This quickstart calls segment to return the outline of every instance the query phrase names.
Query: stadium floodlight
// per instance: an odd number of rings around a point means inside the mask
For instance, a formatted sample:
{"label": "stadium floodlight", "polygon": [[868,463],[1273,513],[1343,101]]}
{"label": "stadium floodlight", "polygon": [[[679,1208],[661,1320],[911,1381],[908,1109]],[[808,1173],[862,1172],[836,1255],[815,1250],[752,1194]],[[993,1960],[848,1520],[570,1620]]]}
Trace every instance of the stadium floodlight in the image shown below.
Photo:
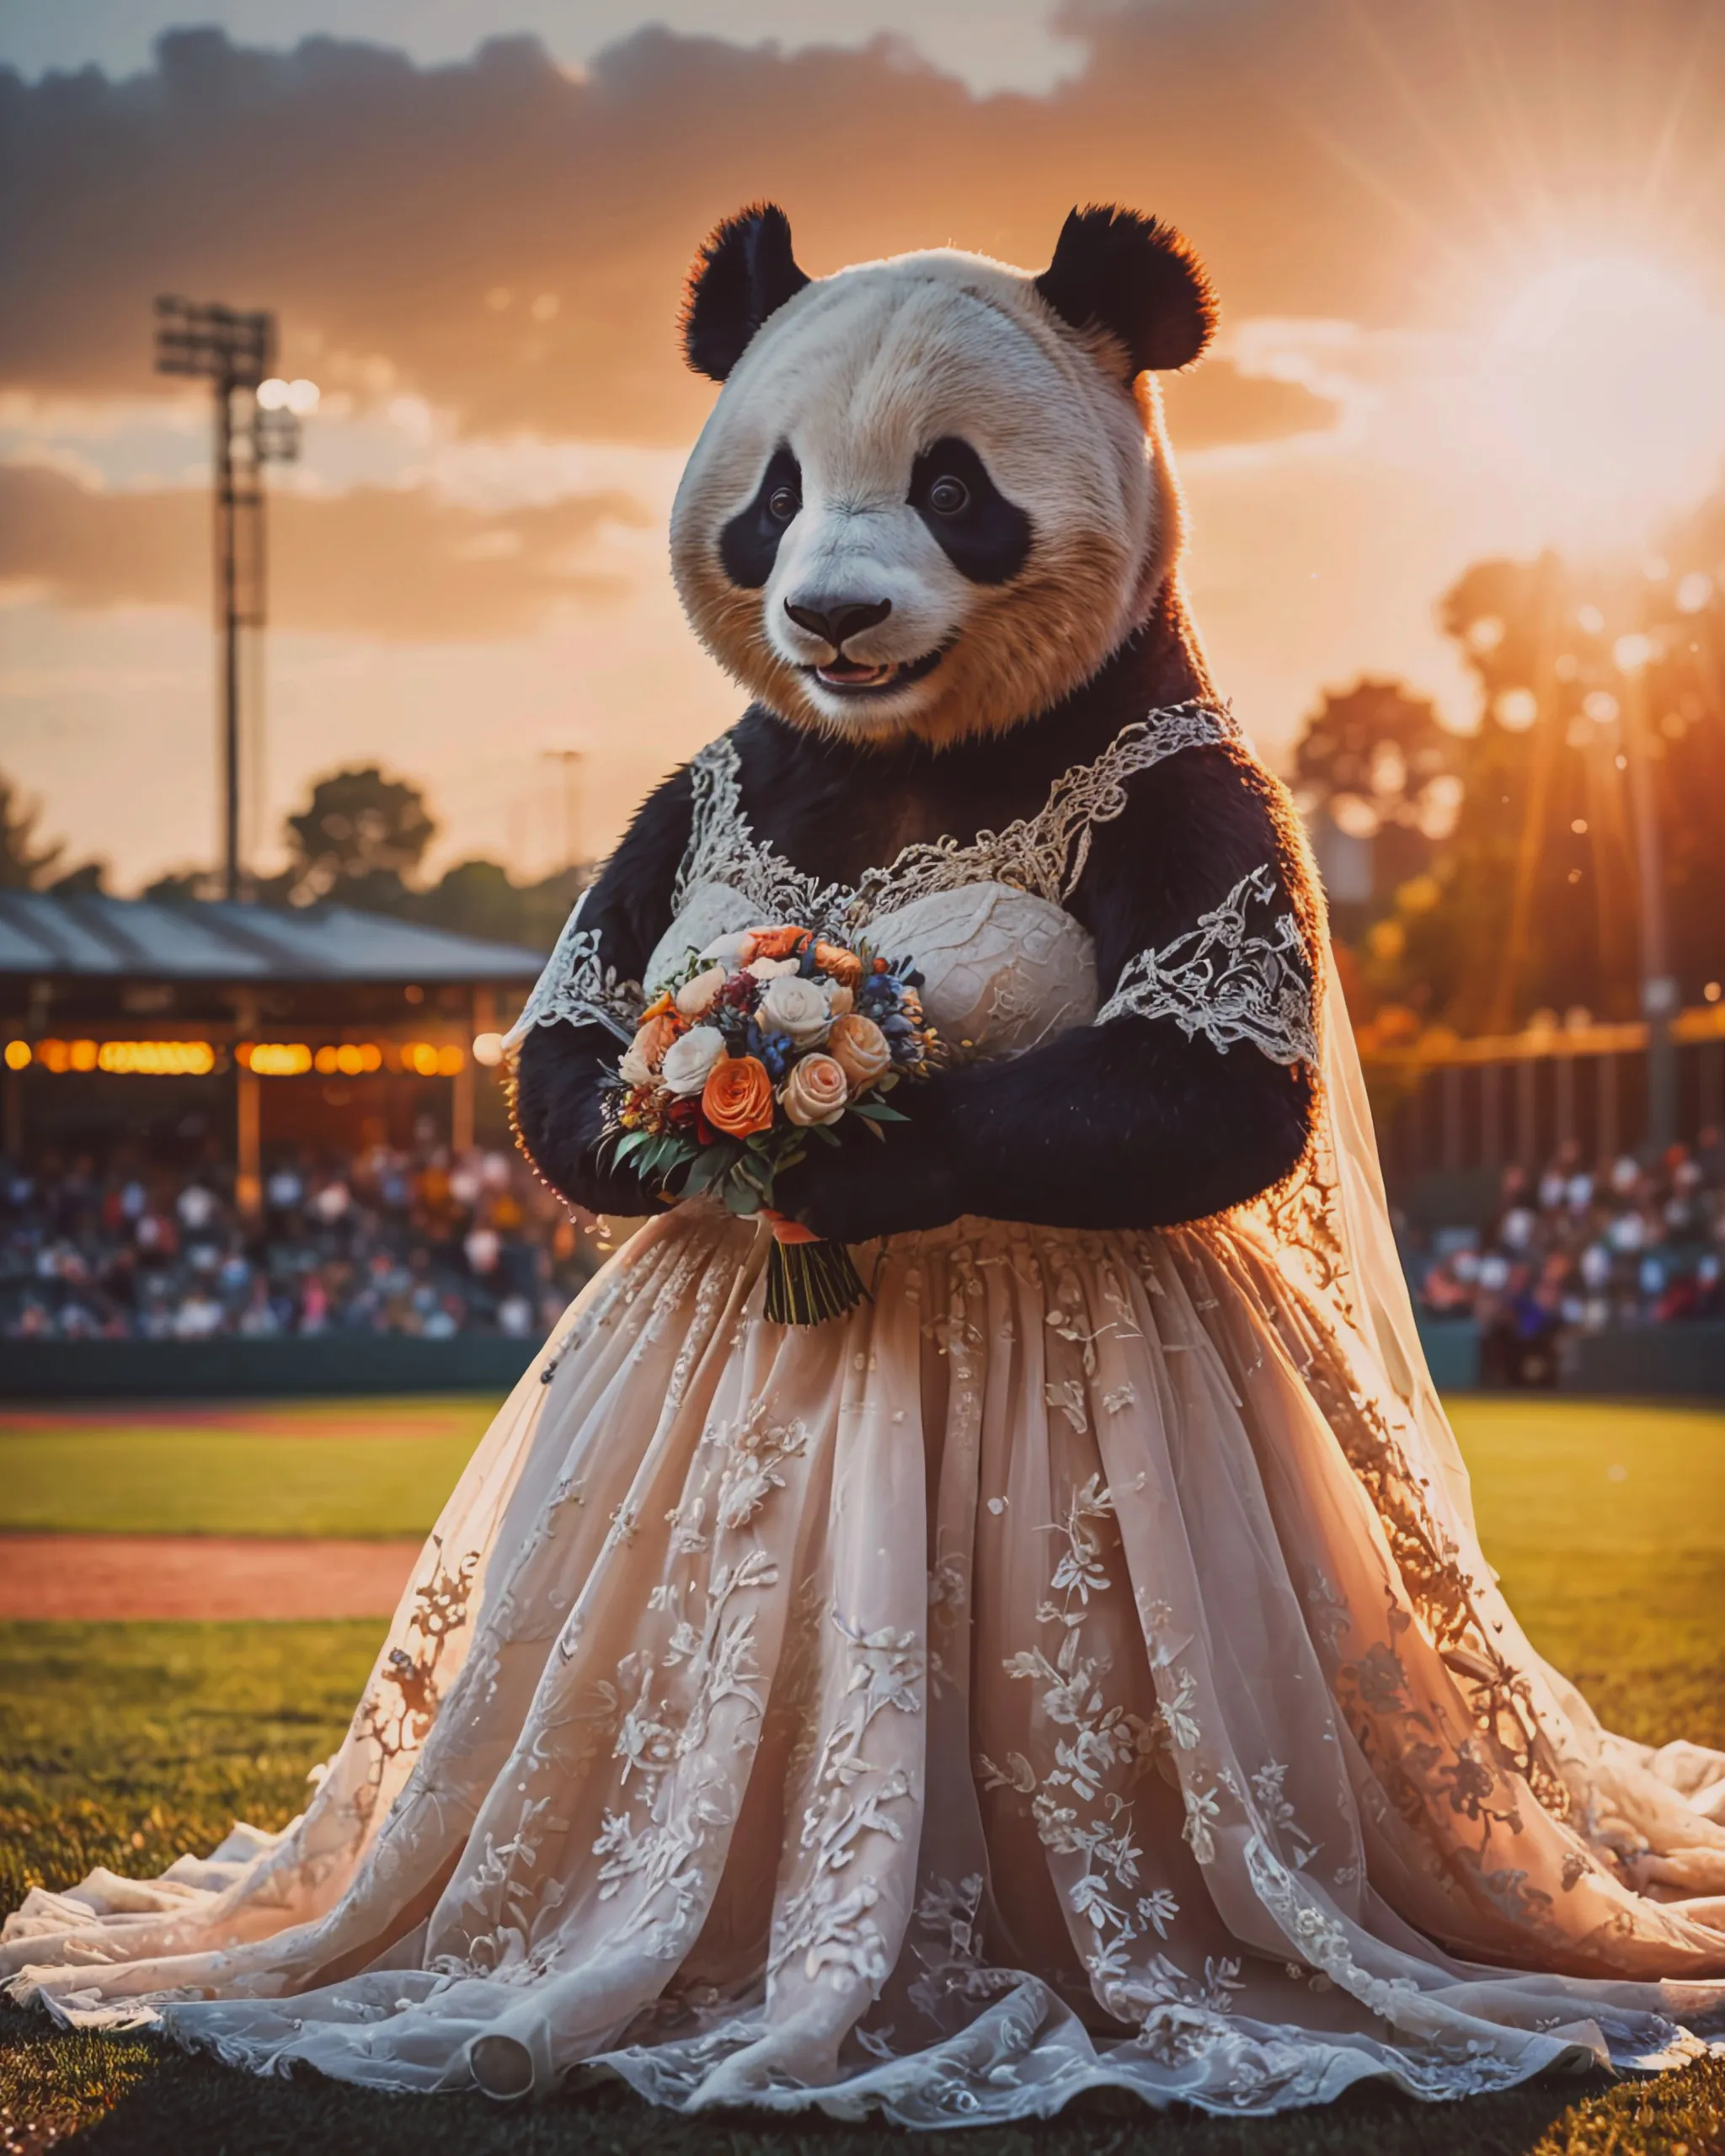
{"label": "stadium floodlight", "polygon": [[222,789],[222,884],[225,897],[236,898],[241,890],[241,632],[263,627],[265,617],[264,466],[296,459],[301,447],[301,420],[316,409],[320,397],[316,384],[302,378],[287,381],[272,372],[277,342],[275,316],[266,311],[245,311],[169,295],[157,298],[156,369],[158,373],[208,379],[213,390],[216,595],[221,651],[219,667]]}

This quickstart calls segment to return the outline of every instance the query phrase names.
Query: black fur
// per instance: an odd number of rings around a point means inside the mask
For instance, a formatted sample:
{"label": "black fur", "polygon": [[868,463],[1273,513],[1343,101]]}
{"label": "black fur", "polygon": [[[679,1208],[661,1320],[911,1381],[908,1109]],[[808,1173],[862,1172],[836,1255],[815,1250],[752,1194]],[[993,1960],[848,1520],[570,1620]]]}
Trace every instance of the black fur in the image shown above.
{"label": "black fur", "polygon": [[782,210],[771,202],[754,205],[721,222],[703,245],[688,276],[681,327],[686,355],[691,367],[721,382],[726,380],[763,322],[811,281],[794,260],[789,223]]}
{"label": "black fur", "polygon": [[1129,382],[1144,370],[1175,370],[1196,360],[1209,344],[1216,323],[1216,303],[1208,276],[1187,241],[1171,227],[1126,209],[1096,205],[1068,215],[1049,267],[1035,281],[1035,288],[1059,316],[1076,328],[1099,328],[1112,335],[1124,350]]}
{"label": "black fur", "polygon": [[[884,1148],[860,1129],[781,1180],[781,1203],[822,1234],[848,1241],[938,1224],[963,1213],[1081,1227],[1152,1227],[1204,1217],[1256,1196],[1290,1174],[1305,1155],[1314,1109],[1313,1078],[1240,1044],[1225,1054],[1171,1022],[1129,1017],[1070,1033],[1013,1060],[950,1070],[905,1096],[911,1122],[891,1129]],[[973,834],[1035,812],[1061,771],[1097,756],[1124,724],[1204,687],[1178,606],[1170,600],[1088,685],[1055,710],[1007,734],[934,752],[916,741],[878,749],[799,730],[756,707],[737,727],[745,799],[756,830],[800,868],[847,884],[915,840]],[[1320,918],[1286,792],[1242,749],[1185,750],[1131,781],[1126,813],[1099,826],[1071,909],[1093,934],[1104,995],[1129,958],[1184,933],[1251,868],[1274,861],[1316,967]],[[590,1209],[628,1214],[655,1210],[657,1201],[632,1174],[598,1167],[599,1075],[619,1051],[603,1028],[553,1026],[531,1035],[520,1058],[516,1120],[524,1144],[548,1182]],[[599,883],[583,921],[601,929],[606,960],[636,979],[671,915],[671,890],[690,827],[690,780],[681,771],[650,798]]]}
{"label": "black fur", "polygon": [[[944,437],[916,458],[908,499],[954,566],[970,581],[983,585],[1005,584],[1023,570],[1032,550],[1033,526],[1027,513],[999,490],[975,449],[959,437]],[[965,491],[963,506],[953,511],[942,508],[932,497],[938,481],[956,479]]]}
{"label": "black fur", "polygon": [[[756,493],[748,505],[728,521],[720,533],[719,551],[722,565],[732,582],[742,589],[760,590],[771,576],[781,539],[801,504],[801,472],[789,446],[781,443],[770,458]],[[789,516],[782,514],[787,494],[794,497],[795,505]]]}

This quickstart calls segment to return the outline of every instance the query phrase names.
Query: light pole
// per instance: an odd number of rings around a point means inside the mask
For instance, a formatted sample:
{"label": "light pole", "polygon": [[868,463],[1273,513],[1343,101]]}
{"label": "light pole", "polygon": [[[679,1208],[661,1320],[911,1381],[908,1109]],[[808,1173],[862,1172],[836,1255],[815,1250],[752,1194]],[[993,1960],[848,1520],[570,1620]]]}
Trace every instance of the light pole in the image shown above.
{"label": "light pole", "polygon": [[289,462],[298,456],[302,419],[317,407],[319,392],[310,381],[286,382],[270,374],[277,341],[274,315],[164,296],[157,299],[156,371],[208,379],[213,389],[215,558],[222,783],[222,894],[230,900],[240,895],[241,705],[240,632],[264,625],[265,587],[264,466],[271,462]]}
{"label": "light pole", "polygon": [[585,760],[585,752],[577,748],[547,749],[542,752],[547,760],[561,764],[563,770],[563,846],[565,870],[572,874],[578,864],[579,782],[579,767]]}

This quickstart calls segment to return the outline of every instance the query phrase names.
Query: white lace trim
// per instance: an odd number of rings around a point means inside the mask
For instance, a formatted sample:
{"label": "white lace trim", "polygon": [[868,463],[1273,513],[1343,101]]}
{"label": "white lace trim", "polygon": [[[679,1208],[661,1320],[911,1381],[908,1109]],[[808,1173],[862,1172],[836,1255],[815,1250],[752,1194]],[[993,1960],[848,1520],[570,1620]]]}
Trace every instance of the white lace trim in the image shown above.
{"label": "white lace trim", "polygon": [[[792,921],[832,934],[853,934],[871,919],[930,894],[988,881],[1008,885],[1060,905],[1071,895],[1087,862],[1093,829],[1124,812],[1127,780],[1187,747],[1216,744],[1238,738],[1237,726],[1226,709],[1195,701],[1156,710],[1123,728],[1094,763],[1073,766],[1055,781],[1040,811],[963,844],[951,837],[907,846],[889,867],[868,871],[857,889],[821,882],[785,861],[770,841],[756,840],[741,798],[740,759],[733,735],[722,735],[692,759],[692,830],[673,893],[672,915],[681,914],[702,886],[724,885],[744,895],[762,920]],[[646,999],[642,986],[602,963],[599,931],[580,928],[585,892],[505,1044],[516,1049],[532,1027],[563,1020],[576,1025],[599,1022],[625,1043],[632,1038]]]}
{"label": "white lace trim", "polygon": [[680,912],[702,885],[722,884],[742,893],[766,919],[791,920],[832,931],[855,931],[877,915],[894,911],[926,896],[984,882],[1001,883],[1060,905],[1071,895],[1087,865],[1093,827],[1119,817],[1127,805],[1126,781],[1186,747],[1215,744],[1237,739],[1237,726],[1226,709],[1195,701],[1156,710],[1123,728],[1094,763],[1073,766],[1055,782],[1040,811],[964,844],[950,836],[906,846],[889,866],[868,871],[855,889],[819,881],[786,862],[770,841],[757,841],[741,799],[740,760],[734,738],[726,734],[702,750],[691,762],[694,802],[691,840],[677,879],[672,908]]}
{"label": "white lace trim", "polygon": [[1319,1052],[1308,961],[1294,914],[1284,910],[1268,921],[1263,933],[1248,933],[1248,915],[1274,905],[1281,894],[1274,867],[1266,863],[1240,880],[1216,908],[1200,915],[1197,926],[1161,949],[1143,952],[1127,962],[1114,992],[1097,1014],[1097,1025],[1122,1016],[1172,1019],[1189,1038],[1202,1033],[1221,1054],[1237,1042],[1248,1042],[1276,1063],[1317,1065]]}
{"label": "white lace trim", "polygon": [[506,1048],[516,1049],[533,1027],[563,1021],[579,1026],[597,1022],[626,1043],[633,1039],[646,1000],[639,983],[620,979],[616,967],[605,965],[600,953],[600,931],[579,926],[590,887],[577,902],[547,962],[518,1018],[505,1038]]}

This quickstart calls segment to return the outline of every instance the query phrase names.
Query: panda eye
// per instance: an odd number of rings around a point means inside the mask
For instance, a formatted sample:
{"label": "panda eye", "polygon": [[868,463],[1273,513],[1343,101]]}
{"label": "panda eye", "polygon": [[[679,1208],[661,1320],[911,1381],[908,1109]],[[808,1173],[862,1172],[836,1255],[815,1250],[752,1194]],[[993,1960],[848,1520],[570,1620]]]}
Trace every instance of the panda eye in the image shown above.
{"label": "panda eye", "polygon": [[787,523],[794,518],[801,506],[799,497],[796,489],[788,485],[782,485],[774,488],[768,498],[766,505],[769,514],[778,521]]}
{"label": "panda eye", "polygon": [[968,506],[970,498],[969,489],[955,477],[946,475],[937,479],[930,488],[927,499],[930,510],[943,516],[955,515]]}

